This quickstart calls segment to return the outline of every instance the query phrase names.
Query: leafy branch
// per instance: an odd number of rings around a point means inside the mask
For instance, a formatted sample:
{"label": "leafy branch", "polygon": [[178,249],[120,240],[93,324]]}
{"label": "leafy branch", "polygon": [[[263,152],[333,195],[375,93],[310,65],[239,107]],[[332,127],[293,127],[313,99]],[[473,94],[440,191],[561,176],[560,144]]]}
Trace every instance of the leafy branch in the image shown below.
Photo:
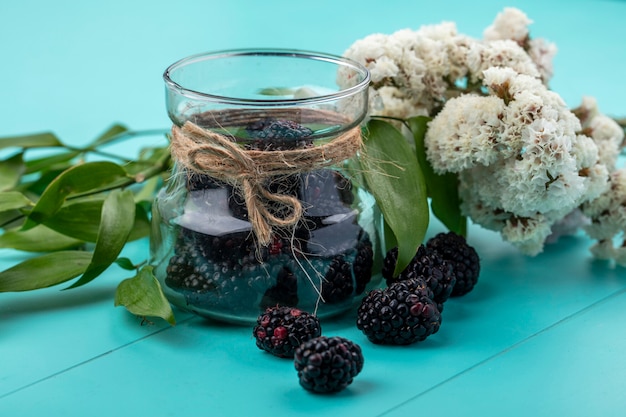
{"label": "leafy branch", "polygon": [[[53,133],[48,133],[0,138],[0,149],[9,155],[0,161],[0,226],[3,232],[0,236],[0,247],[39,253],[22,262],[0,272],[0,292],[15,291],[27,291],[56,285],[78,278],[68,289],[80,287],[98,277],[113,264],[137,271],[135,277],[121,282],[116,297],[116,305],[123,305],[137,315],[147,308],[138,308],[136,299],[140,294],[144,303],[150,300],[150,311],[174,324],[173,314],[145,260],[136,264],[119,256],[127,242],[143,238],[149,235],[152,198],[169,170],[172,159],[166,146],[142,149],[137,159],[133,160],[102,150],[105,146],[142,135],[153,135],[162,131],[133,132],[121,125],[114,125],[85,147],[80,148],[64,145]],[[40,157],[30,157],[33,150],[45,150],[47,155]],[[136,287],[137,291],[132,298],[126,289]]]}

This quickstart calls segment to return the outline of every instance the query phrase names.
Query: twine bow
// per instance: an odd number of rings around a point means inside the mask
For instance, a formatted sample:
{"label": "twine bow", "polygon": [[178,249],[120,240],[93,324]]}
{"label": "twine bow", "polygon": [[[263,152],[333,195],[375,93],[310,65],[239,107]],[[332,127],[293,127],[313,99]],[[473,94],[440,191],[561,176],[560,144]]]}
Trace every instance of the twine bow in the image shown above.
{"label": "twine bow", "polygon": [[[248,211],[248,217],[260,245],[268,245],[271,241],[272,227],[291,227],[297,224],[304,212],[301,202],[295,196],[269,192],[264,185],[268,179],[278,176],[310,171],[325,167],[336,165],[355,155],[362,145],[361,132],[358,126],[325,144],[308,148],[291,150],[271,151],[246,150],[225,136],[188,121],[182,127],[172,126],[171,152],[174,159],[185,167],[195,172],[208,175],[231,185],[241,191]],[[276,215],[267,207],[274,202],[279,207],[288,209],[289,214],[283,218]]]}

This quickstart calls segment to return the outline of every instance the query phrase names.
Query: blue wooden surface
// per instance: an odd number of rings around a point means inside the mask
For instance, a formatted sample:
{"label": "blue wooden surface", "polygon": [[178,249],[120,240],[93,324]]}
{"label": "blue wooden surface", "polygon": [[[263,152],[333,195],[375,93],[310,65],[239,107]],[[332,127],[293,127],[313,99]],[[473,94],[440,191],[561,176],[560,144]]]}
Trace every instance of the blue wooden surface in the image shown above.
{"label": "blue wooden surface", "polygon": [[[66,292],[57,287],[29,293],[0,294],[0,416],[176,415],[197,414],[216,416],[306,416],[321,415],[398,416],[430,414],[441,416],[593,416],[622,416],[626,409],[626,356],[626,270],[592,261],[587,249],[591,242],[581,235],[564,239],[535,258],[524,257],[492,233],[471,226],[470,241],[481,255],[483,268],[479,285],[470,295],[447,303],[441,330],[422,344],[399,348],[371,345],[354,326],[354,312],[323,322],[324,334],[348,337],[362,346],[366,362],[363,371],[349,388],[336,396],[313,396],[299,387],[292,363],[258,351],[249,328],[223,325],[177,311],[178,324],[172,328],[160,321],[149,326],[112,303],[115,286],[130,273],[114,267],[88,286]],[[483,1],[472,4],[461,1],[309,2],[179,1],[42,2],[27,0],[0,3],[0,136],[52,130],[68,143],[79,144],[91,139],[116,120],[134,129],[166,128],[169,123],[164,108],[161,73],[171,62],[193,53],[238,47],[289,47],[341,54],[353,41],[374,32],[390,33],[398,29],[455,20],[460,32],[477,37],[504,6],[518,6],[533,19],[532,34],[554,41],[559,48],[552,87],[573,107],[583,95],[595,95],[604,113],[626,116],[624,73],[626,62],[626,1]],[[147,241],[130,244],[123,254],[138,262],[147,257]],[[0,249],[0,269],[23,260],[24,254]],[[442,229],[435,222],[429,236]]]}

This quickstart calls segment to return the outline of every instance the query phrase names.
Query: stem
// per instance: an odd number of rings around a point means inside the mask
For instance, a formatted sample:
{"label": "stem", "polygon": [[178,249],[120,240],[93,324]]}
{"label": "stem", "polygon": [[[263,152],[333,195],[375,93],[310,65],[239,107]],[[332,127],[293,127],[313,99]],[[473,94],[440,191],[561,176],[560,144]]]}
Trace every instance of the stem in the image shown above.
{"label": "stem", "polygon": [[116,159],[126,163],[133,161],[121,156],[103,151],[97,148],[98,145],[106,146],[120,141],[130,139],[138,136],[159,135],[165,135],[170,131],[167,129],[148,129],[146,130],[126,131],[107,139],[106,143],[98,144],[94,144],[83,148],[64,145],[64,147],[70,150],[83,153],[91,153],[107,157],[107,158]]}
{"label": "stem", "polygon": [[127,180],[110,185],[110,186],[75,195],[67,198],[67,200],[70,200],[98,194],[105,192],[127,187],[132,185],[141,183],[168,170],[169,166],[169,162],[171,159],[171,154],[167,152],[162,159],[158,160],[156,164],[145,170],[139,172],[133,176],[129,176]]}
{"label": "stem", "polygon": [[8,220],[1,224],[0,225],[0,229],[2,229],[11,224],[25,217],[26,216],[22,214]]}
{"label": "stem", "polygon": [[374,115],[370,117],[373,119],[391,120],[396,121],[401,123],[410,130],[410,128],[408,123],[405,119],[401,118],[394,117],[390,116]]}
{"label": "stem", "polygon": [[[132,185],[141,183],[168,170],[171,158],[171,154],[169,152],[165,152],[163,156],[153,165],[146,169],[137,173],[137,174],[130,176],[125,180],[120,182],[115,183],[107,187],[101,188],[87,192],[70,196],[65,200],[69,200],[99,194],[105,192],[124,188]],[[21,214],[0,225],[0,229],[27,216],[25,214]]]}
{"label": "stem", "polygon": [[[158,135],[166,135],[171,131],[168,129],[147,129],[145,130],[141,130],[127,131],[116,135],[107,140],[106,144],[110,144],[118,141],[123,140],[129,139],[137,136]],[[87,149],[92,147],[88,147]]]}
{"label": "stem", "polygon": [[78,148],[66,145],[65,144],[65,148],[71,151],[78,152],[84,154],[90,153],[106,157],[106,158],[119,160],[124,163],[128,163],[132,161],[128,159],[121,156],[110,153],[95,149],[85,148]]}

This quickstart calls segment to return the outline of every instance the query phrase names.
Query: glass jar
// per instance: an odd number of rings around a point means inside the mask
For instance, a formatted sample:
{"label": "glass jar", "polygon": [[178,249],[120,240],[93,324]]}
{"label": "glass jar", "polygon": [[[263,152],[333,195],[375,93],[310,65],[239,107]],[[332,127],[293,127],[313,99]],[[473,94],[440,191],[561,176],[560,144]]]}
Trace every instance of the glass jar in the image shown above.
{"label": "glass jar", "polygon": [[[333,55],[291,50],[234,50],[192,56],[172,64],[164,73],[167,111],[173,123],[171,141],[174,166],[170,180],[158,194],[153,207],[153,232],[151,236],[151,261],[166,296],[177,307],[223,321],[250,324],[269,306],[288,305],[325,317],[340,313],[350,308],[356,296],[378,281],[381,250],[379,238],[380,214],[359,176],[358,159],[360,127],[367,110],[368,71],[359,64]],[[341,87],[337,86],[337,76],[342,78]]]}

